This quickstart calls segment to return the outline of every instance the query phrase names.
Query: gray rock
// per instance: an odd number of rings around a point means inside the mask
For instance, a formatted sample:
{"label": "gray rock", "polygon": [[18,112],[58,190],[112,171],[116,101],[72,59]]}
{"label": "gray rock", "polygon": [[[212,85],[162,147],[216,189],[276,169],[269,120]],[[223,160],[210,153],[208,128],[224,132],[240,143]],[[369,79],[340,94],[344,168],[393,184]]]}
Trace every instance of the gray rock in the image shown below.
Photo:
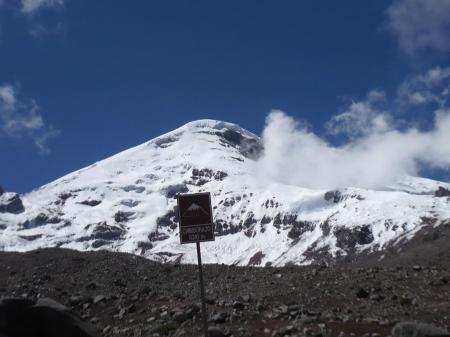
{"label": "gray rock", "polygon": [[19,195],[14,193],[8,197],[7,195],[10,193],[6,193],[8,194],[2,195],[3,199],[0,203],[0,213],[20,213],[24,211],[24,207],[22,201],[19,196]]}
{"label": "gray rock", "polygon": [[450,190],[445,188],[439,185],[438,190],[435,191],[434,196],[437,197],[445,197],[450,196]]}
{"label": "gray rock", "polygon": [[173,315],[173,320],[179,323],[181,323],[187,320],[188,319],[188,315],[185,312],[181,311],[176,311]]}
{"label": "gray rock", "polygon": [[97,304],[101,302],[105,301],[105,299],[106,299],[104,295],[98,295],[94,297],[93,302],[95,304]]}
{"label": "gray rock", "polygon": [[228,315],[224,312],[219,312],[211,317],[210,322],[217,323],[222,324],[220,323],[225,323],[228,317]]}
{"label": "gray rock", "polygon": [[236,301],[234,302],[233,303],[233,307],[234,309],[238,309],[240,310],[245,308],[245,304],[241,303],[243,302]]}
{"label": "gray rock", "polygon": [[357,292],[356,291],[356,296],[359,298],[365,298],[369,297],[369,292],[368,292],[363,288],[359,288]]}
{"label": "gray rock", "polygon": [[244,302],[247,303],[250,303],[252,300],[251,295],[247,294],[242,296],[241,297],[240,299]]}
{"label": "gray rock", "polygon": [[127,311],[123,308],[122,307],[119,311],[119,313],[117,315],[118,318],[121,319],[123,318],[126,312]]}
{"label": "gray rock", "polygon": [[208,337],[225,337],[226,335],[222,332],[220,328],[212,326],[208,327]]}
{"label": "gray rock", "polygon": [[342,194],[339,190],[331,190],[333,191],[329,191],[324,194],[324,199],[327,201],[334,201],[332,202],[337,203],[339,202],[343,199]]}
{"label": "gray rock", "polygon": [[106,240],[117,240],[121,238],[125,233],[126,231],[119,227],[115,226],[109,226],[106,221],[98,223],[97,223],[92,233],[91,238],[91,239]]}
{"label": "gray rock", "polygon": [[379,301],[383,300],[383,296],[379,294],[372,294],[371,296],[370,294],[370,299],[374,301]]}
{"label": "gray rock", "polygon": [[115,222],[120,223],[129,221],[130,219],[134,214],[134,212],[129,212],[120,211],[116,212],[114,216]]}
{"label": "gray rock", "polygon": [[401,322],[396,324],[392,330],[392,336],[395,337],[441,337],[450,336],[450,332],[444,329],[435,326],[430,324],[415,322]]}
{"label": "gray rock", "polygon": [[191,305],[186,312],[187,318],[190,319],[196,315],[200,310],[200,307],[197,305]]}
{"label": "gray rock", "polygon": [[283,304],[284,305],[281,305],[276,309],[280,312],[284,314],[287,314],[289,310],[289,307],[288,306]]}
{"label": "gray rock", "polygon": [[71,306],[75,306],[79,304],[88,302],[90,300],[87,298],[82,296],[76,295],[74,295],[69,298],[69,303]]}
{"label": "gray rock", "polygon": [[48,224],[56,224],[62,221],[59,217],[47,215],[43,213],[39,213],[35,218],[29,219],[22,223],[21,226],[24,229],[29,229],[39,227]]}
{"label": "gray rock", "polygon": [[34,306],[35,307],[45,307],[53,309],[59,311],[69,311],[69,309],[67,307],[60,303],[50,298],[39,298]]}
{"label": "gray rock", "polygon": [[98,200],[94,200],[88,199],[90,200],[84,200],[79,203],[84,205],[93,207],[98,205],[103,201]]}

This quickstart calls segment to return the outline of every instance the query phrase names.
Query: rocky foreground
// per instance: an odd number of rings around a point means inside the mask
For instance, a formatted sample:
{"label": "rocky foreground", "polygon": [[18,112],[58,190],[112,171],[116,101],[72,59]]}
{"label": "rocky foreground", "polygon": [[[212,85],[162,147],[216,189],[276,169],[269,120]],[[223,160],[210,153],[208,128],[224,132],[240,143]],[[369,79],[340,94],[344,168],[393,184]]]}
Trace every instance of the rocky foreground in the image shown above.
{"label": "rocky foreground", "polygon": [[[204,270],[208,312],[212,336],[389,336],[396,322],[419,321],[445,329],[450,329],[450,267],[444,260],[428,265],[415,265],[405,262],[400,265],[389,264],[361,267],[349,264],[335,267],[318,266],[273,268],[269,267],[240,267],[221,265],[205,265]],[[90,324],[99,336],[201,336],[201,321],[197,266],[159,264],[134,255],[106,252],[80,252],[63,249],[45,249],[24,253],[0,253],[0,297],[24,297],[33,301],[39,298],[50,298],[67,307],[85,323]],[[0,336],[9,336],[2,330],[7,324],[4,317],[0,317]]]}

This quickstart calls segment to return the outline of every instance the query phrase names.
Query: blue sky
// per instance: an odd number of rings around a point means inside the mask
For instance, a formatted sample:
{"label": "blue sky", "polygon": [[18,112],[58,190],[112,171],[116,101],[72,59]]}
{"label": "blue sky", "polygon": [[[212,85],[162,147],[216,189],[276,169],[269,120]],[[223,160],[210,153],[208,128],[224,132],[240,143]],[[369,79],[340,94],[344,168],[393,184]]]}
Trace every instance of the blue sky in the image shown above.
{"label": "blue sky", "polygon": [[[413,125],[422,130],[432,127],[435,109],[448,109],[446,87],[450,83],[447,71],[450,64],[450,0],[370,0],[326,1],[179,1],[35,0],[0,0],[0,184],[9,191],[27,192],[68,173],[148,140],[192,120],[207,118],[230,121],[258,134],[263,130],[266,116],[272,109],[279,109],[295,119],[305,121],[317,135],[336,145],[346,141],[347,135],[330,132],[330,123],[336,116],[353,111],[358,102],[382,113],[388,111],[402,129]],[[426,176],[448,180],[448,170],[443,165],[421,172]],[[370,92],[383,94],[382,103],[371,103]],[[430,84],[431,77],[440,81]]]}

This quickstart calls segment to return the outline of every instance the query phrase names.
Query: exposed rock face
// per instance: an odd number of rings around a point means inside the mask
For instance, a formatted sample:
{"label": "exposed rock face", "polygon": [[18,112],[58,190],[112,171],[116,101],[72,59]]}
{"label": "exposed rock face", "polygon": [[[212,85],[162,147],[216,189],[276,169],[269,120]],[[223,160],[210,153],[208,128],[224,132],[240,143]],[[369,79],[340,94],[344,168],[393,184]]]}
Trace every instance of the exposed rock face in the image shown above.
{"label": "exposed rock face", "polygon": [[0,204],[0,213],[20,213],[24,211],[24,207],[21,199],[18,194],[14,193],[4,193],[1,195]]}
{"label": "exposed rock face", "polygon": [[134,214],[135,213],[131,212],[117,211],[114,216],[114,220],[118,223],[127,222]]}
{"label": "exposed rock face", "polygon": [[95,337],[99,336],[91,326],[80,320],[74,315],[63,305],[49,298],[42,298],[37,300],[18,298],[4,298],[0,300],[0,336],[5,337]]}
{"label": "exposed rock face", "polygon": [[84,236],[77,239],[78,242],[81,242],[93,240],[92,244],[92,248],[98,248],[105,245],[110,244],[124,236],[126,232],[126,230],[119,226],[109,226],[106,221],[95,224],[88,225],[87,228],[95,226],[90,236]]}
{"label": "exposed rock face", "polygon": [[315,227],[315,224],[311,222],[307,221],[293,221],[292,223],[292,227],[289,231],[288,233],[288,237],[294,240],[298,240],[304,233],[308,231],[312,231]]}
{"label": "exposed rock face", "polygon": [[260,251],[256,253],[250,258],[248,265],[250,266],[253,265],[261,265],[262,261],[265,255]]}
{"label": "exposed rock face", "polygon": [[263,150],[262,144],[257,140],[253,138],[244,137],[241,133],[231,129],[225,129],[224,131],[206,132],[205,133],[213,134],[219,137],[220,144],[224,146],[236,148],[244,157],[251,159],[255,159],[259,157]]}
{"label": "exposed rock face", "polygon": [[200,186],[204,185],[212,180],[216,180],[221,181],[228,176],[228,174],[220,170],[216,171],[206,168],[202,169],[198,169],[194,168],[192,171],[191,181],[190,181],[193,185]]}
{"label": "exposed rock face", "polygon": [[338,203],[342,201],[347,199],[351,199],[364,200],[364,198],[360,195],[356,193],[348,193],[348,191],[343,192],[339,190],[333,190],[325,193],[324,198],[327,201],[331,201],[335,203]]}
{"label": "exposed rock face", "polygon": [[3,195],[4,191],[5,192],[3,188],[2,187],[1,185],[0,187],[0,196]]}
{"label": "exposed rock face", "polygon": [[445,188],[441,186],[435,191],[435,192],[434,196],[437,197],[446,197],[450,196],[450,190]]}
{"label": "exposed rock face", "polygon": [[243,155],[248,158],[255,159],[260,155],[263,150],[263,146],[259,142],[254,139],[249,138],[245,138],[242,134],[233,130],[227,130],[222,133],[222,137],[233,145],[237,146],[242,154]]}
{"label": "exposed rock face", "polygon": [[85,200],[79,203],[81,203],[81,204],[93,207],[98,205],[102,202],[99,200]]}
{"label": "exposed rock face", "polygon": [[27,220],[23,223],[22,224],[22,228],[25,229],[29,229],[42,226],[48,224],[56,224],[58,223],[62,220],[56,216],[50,217],[50,216],[43,213],[41,213],[33,219]]}
{"label": "exposed rock face", "polygon": [[352,229],[343,227],[337,228],[335,229],[334,233],[337,239],[337,246],[343,249],[348,250],[353,250],[356,245],[365,245],[371,243],[374,239],[372,231],[370,226],[366,225],[367,226],[362,226],[356,227]]}
{"label": "exposed rock face", "polygon": [[94,239],[111,240],[117,240],[126,232],[121,228],[113,226],[109,226],[106,222],[102,222],[102,223],[97,224],[92,234],[92,235]]}
{"label": "exposed rock face", "polygon": [[156,222],[157,226],[157,229],[168,227],[172,230],[176,229],[178,226],[178,220],[179,222],[178,215],[178,209],[176,206],[174,209],[170,210],[165,214],[162,216],[157,218]]}
{"label": "exposed rock face", "polygon": [[337,203],[342,200],[342,195],[340,191],[338,190],[332,190],[334,191],[329,191],[325,193],[324,198],[327,201],[332,201],[335,203]]}
{"label": "exposed rock face", "polygon": [[187,193],[189,190],[185,184],[175,184],[177,185],[172,185],[167,187],[162,190],[162,194],[166,196],[166,198],[175,198],[177,194],[183,193]]}
{"label": "exposed rock face", "polygon": [[150,233],[148,237],[149,241],[153,242],[156,241],[161,241],[165,240],[169,238],[169,235],[157,231],[155,232]]}
{"label": "exposed rock face", "polygon": [[215,221],[215,235],[217,236],[221,236],[230,234],[234,234],[242,230],[242,224],[236,224],[236,225],[231,222],[228,222],[220,219]]}
{"label": "exposed rock face", "polygon": [[68,199],[75,196],[73,194],[68,192],[63,192],[65,193],[61,193],[58,195],[58,199],[54,202],[55,205],[59,205],[64,206],[67,199]]}

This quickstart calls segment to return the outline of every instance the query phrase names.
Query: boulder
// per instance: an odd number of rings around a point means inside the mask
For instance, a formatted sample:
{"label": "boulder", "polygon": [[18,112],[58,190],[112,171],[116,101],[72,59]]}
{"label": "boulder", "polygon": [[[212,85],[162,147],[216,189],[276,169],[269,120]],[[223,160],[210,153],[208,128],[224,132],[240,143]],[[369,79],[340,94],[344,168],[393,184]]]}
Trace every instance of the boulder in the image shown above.
{"label": "boulder", "polygon": [[209,326],[208,329],[208,337],[224,337],[226,336],[222,331],[220,328],[213,326]]}
{"label": "boulder", "polygon": [[25,336],[30,337],[97,337],[99,336],[91,326],[79,319],[73,314],[63,305],[49,298],[41,298],[37,300],[24,298],[2,298],[0,301],[0,336],[5,337],[21,337]]}
{"label": "boulder", "polygon": [[450,332],[442,328],[437,327],[433,325],[424,323],[416,322],[398,322],[392,330],[392,337],[408,337],[412,336],[417,337],[441,337],[450,336]]}
{"label": "boulder", "polygon": [[226,322],[228,318],[228,314],[224,312],[220,312],[216,314],[215,314],[211,317],[209,321],[215,323],[220,323],[218,324],[224,323]]}

